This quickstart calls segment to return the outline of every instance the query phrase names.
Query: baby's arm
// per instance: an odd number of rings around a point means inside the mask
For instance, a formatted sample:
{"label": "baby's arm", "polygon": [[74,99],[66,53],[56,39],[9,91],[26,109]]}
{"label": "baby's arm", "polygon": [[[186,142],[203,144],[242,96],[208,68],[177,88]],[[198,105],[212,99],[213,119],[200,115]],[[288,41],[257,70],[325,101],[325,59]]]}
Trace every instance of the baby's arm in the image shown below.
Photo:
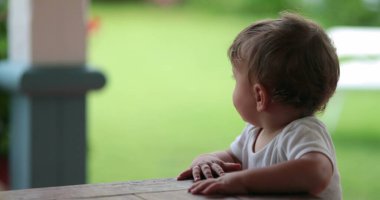
{"label": "baby's arm", "polygon": [[222,151],[206,154],[201,155],[194,159],[189,169],[182,172],[177,178],[177,180],[183,180],[192,178],[196,181],[200,180],[202,174],[206,178],[213,178],[213,172],[218,176],[223,176],[225,172],[240,170],[241,166],[240,161],[232,154],[231,150],[225,150],[227,151]]}
{"label": "baby's arm", "polygon": [[217,179],[209,179],[195,183],[188,191],[194,194],[236,194],[259,193],[289,193],[306,192],[312,194],[318,194],[327,186],[333,173],[333,166],[329,158],[322,153],[312,152],[304,155],[299,159],[289,161],[268,167],[258,169],[246,170],[227,174]]}

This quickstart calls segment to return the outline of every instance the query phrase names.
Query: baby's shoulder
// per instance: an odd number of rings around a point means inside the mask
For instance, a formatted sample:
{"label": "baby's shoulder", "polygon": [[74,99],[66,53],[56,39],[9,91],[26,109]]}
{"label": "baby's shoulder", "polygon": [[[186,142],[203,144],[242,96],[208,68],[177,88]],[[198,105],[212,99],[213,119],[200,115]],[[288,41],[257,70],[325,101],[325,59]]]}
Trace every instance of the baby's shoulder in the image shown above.
{"label": "baby's shoulder", "polygon": [[321,130],[326,130],[324,123],[315,117],[313,116],[307,116],[309,117],[304,117],[293,121],[286,126],[283,130],[287,132],[295,131],[312,130],[318,130],[323,129]]}
{"label": "baby's shoulder", "polygon": [[282,140],[283,139],[287,139],[295,137],[303,137],[301,138],[308,137],[314,137],[327,136],[328,132],[326,126],[320,120],[313,116],[308,116],[310,117],[306,117],[295,120],[287,125],[282,131],[280,134]]}

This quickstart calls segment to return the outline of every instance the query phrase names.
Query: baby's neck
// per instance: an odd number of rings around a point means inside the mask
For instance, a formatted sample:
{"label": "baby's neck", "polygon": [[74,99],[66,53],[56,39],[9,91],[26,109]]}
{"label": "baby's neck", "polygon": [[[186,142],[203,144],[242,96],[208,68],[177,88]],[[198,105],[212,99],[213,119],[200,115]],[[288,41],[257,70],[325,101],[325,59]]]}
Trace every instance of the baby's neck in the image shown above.
{"label": "baby's neck", "polygon": [[301,113],[299,110],[289,106],[276,105],[271,107],[271,109],[267,111],[269,112],[262,113],[261,122],[262,128],[266,134],[270,135],[274,134],[276,135],[287,125],[293,121],[298,119],[302,117]]}
{"label": "baby's neck", "polygon": [[279,106],[277,107],[273,107],[267,112],[263,113],[259,113],[261,114],[260,119],[261,119],[260,124],[262,129],[261,129],[253,147],[253,151],[256,152],[260,150],[265,147],[266,143],[267,144],[280,133],[283,128],[291,122],[297,119],[301,118],[301,116],[297,110],[293,108],[289,107]]}

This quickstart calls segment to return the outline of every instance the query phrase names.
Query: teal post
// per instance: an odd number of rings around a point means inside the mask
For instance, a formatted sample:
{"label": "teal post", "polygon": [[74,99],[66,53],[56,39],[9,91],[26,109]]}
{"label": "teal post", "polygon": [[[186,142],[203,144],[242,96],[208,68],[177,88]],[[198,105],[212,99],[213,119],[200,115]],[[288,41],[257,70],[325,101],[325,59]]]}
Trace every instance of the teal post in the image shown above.
{"label": "teal post", "polygon": [[0,87],[10,92],[11,98],[10,150],[9,155],[10,161],[11,189],[15,189],[82,184],[86,182],[86,153],[87,149],[86,134],[86,94],[89,90],[100,89],[105,85],[105,76],[99,71],[87,66],[81,67],[54,66],[50,67],[27,66],[19,63],[5,62],[0,62]]}

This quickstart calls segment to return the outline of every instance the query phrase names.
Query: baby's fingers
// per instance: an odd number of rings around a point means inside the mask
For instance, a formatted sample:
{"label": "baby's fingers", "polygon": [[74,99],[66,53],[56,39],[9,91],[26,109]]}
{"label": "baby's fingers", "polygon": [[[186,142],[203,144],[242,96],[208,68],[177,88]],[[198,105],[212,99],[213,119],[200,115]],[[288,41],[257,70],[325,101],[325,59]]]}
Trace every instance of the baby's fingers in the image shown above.
{"label": "baby's fingers", "polygon": [[188,169],[181,173],[177,178],[177,180],[183,180],[191,178],[192,174],[192,169],[190,169],[192,168]]}
{"label": "baby's fingers", "polygon": [[237,163],[222,163],[222,167],[226,173],[227,172],[238,171],[242,169],[241,164]]}
{"label": "baby's fingers", "polygon": [[225,174],[223,169],[220,165],[216,163],[212,163],[211,166],[212,169],[219,177],[224,175]]}
{"label": "baby's fingers", "polygon": [[212,182],[210,178],[209,180],[204,180],[196,183],[190,187],[188,191],[193,194],[202,194],[205,189],[211,184],[213,183],[213,180]]}
{"label": "baby's fingers", "polygon": [[213,178],[212,172],[210,168],[209,164],[204,164],[200,166],[202,167],[201,168],[202,172],[206,179]]}
{"label": "baby's fingers", "polygon": [[223,185],[221,184],[215,183],[213,183],[204,188],[202,192],[201,193],[205,195],[222,194],[224,193]]}
{"label": "baby's fingers", "polygon": [[201,176],[200,172],[201,174],[200,170],[201,171],[199,166],[197,165],[193,167],[192,170],[192,175],[195,182],[201,180]]}

